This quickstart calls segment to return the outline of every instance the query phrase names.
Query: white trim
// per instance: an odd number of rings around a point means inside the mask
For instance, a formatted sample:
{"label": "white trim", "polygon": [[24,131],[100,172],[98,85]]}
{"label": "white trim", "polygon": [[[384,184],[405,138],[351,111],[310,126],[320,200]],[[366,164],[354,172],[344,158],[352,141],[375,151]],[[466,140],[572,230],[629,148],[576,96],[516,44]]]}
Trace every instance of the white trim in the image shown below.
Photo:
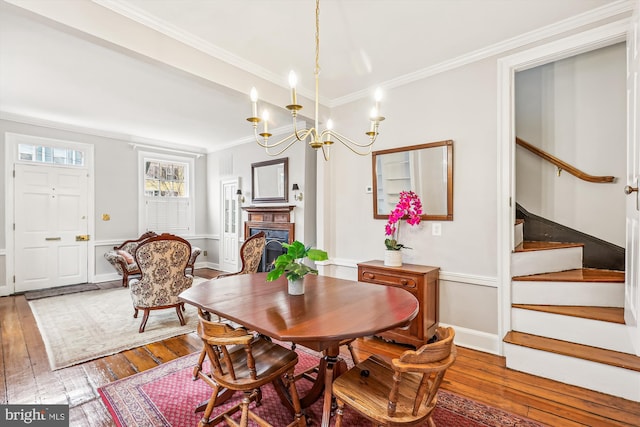
{"label": "white trim", "polygon": [[162,141],[134,135],[101,129],[85,127],[68,123],[53,121],[31,116],[17,114],[6,111],[0,111],[0,119],[20,123],[60,130],[65,131],[101,137],[123,141],[138,142],[147,145],[156,149],[173,147],[178,146],[182,147],[184,152],[187,153],[202,155],[206,154],[206,149],[187,145],[183,142]]}
{"label": "white trim", "polygon": [[[480,60],[551,37],[631,11],[633,6],[630,0],[619,0],[552,24],[500,42],[490,46],[465,54],[453,59],[400,76],[382,83],[378,86],[384,89],[395,88],[419,80]],[[289,88],[286,76],[274,73],[256,64],[246,60],[199,37],[154,16],[121,0],[92,0],[98,4],[143,25],[159,32],[231,65],[250,73],[283,88]],[[368,97],[371,92],[369,88],[330,100],[322,99],[322,104],[332,108]],[[312,100],[314,95],[310,89],[298,88],[300,94]]]}
{"label": "white trim", "polygon": [[[13,174],[16,161],[18,144],[22,142],[30,144],[52,145],[75,148],[84,152],[86,156],[84,165],[79,169],[85,169],[88,175],[87,190],[87,231],[90,236],[95,236],[95,187],[94,168],[95,162],[94,145],[75,141],[35,136],[10,132],[4,132],[5,154],[5,248],[6,254],[5,262],[6,286],[0,288],[0,294],[7,295],[15,293],[15,284],[12,280],[15,274],[14,249],[14,234],[13,225],[15,221],[14,216],[15,181]],[[95,269],[95,243],[90,239],[87,245],[87,281],[91,283]]]}
{"label": "white trim", "polygon": [[[515,210],[514,141],[515,141],[514,86],[515,72],[523,70],[617,43],[625,41],[629,19],[625,18],[612,23],[499,59],[497,65],[497,153],[499,173],[498,181],[497,214],[498,226],[497,255],[498,286],[499,336],[504,336],[511,328],[511,256],[514,238]],[[501,341],[500,354],[504,354],[504,346]]]}
{"label": "white trim", "polygon": [[168,153],[172,153],[183,156],[187,155],[188,156],[193,156],[199,158],[205,154],[201,153],[196,153],[186,150],[180,150],[172,148],[166,148],[161,146],[155,145],[151,145],[135,143],[128,143],[134,149],[132,150],[136,151],[141,148],[142,149],[147,150],[151,149],[154,150]]}
{"label": "white trim", "polygon": [[[498,287],[497,278],[493,277],[471,275],[463,273],[449,272],[440,270],[439,275],[439,281],[447,281],[494,288]],[[361,262],[350,259],[330,258],[329,260],[316,262],[316,265],[323,267],[334,265],[335,266],[357,269],[357,264]]]}
{"label": "white trim", "polygon": [[445,327],[452,326],[455,331],[455,338],[454,342],[458,346],[499,355],[500,344],[501,340],[498,335],[482,331],[475,330],[463,327],[440,322],[438,326]]}

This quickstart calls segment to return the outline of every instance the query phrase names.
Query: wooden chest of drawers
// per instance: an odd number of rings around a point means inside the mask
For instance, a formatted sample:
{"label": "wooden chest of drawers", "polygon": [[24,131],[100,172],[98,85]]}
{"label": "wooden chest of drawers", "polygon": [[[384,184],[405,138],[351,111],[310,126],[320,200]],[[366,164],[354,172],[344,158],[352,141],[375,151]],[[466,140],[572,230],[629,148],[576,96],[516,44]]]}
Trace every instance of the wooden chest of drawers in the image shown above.
{"label": "wooden chest of drawers", "polygon": [[433,336],[438,325],[439,289],[439,268],[412,264],[404,264],[400,267],[393,267],[385,266],[382,260],[374,260],[358,264],[358,281],[363,282],[403,288],[412,293],[419,300],[419,311],[417,315],[412,321],[408,328],[390,330],[376,335],[386,339],[401,343],[410,344],[418,347],[424,344]]}

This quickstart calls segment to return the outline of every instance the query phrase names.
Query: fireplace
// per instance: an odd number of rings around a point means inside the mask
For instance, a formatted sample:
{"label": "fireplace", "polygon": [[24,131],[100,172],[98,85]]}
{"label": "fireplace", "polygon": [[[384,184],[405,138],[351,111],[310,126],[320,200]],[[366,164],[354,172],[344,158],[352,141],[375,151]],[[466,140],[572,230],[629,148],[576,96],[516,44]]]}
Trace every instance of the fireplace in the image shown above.
{"label": "fireplace", "polygon": [[287,252],[282,248],[281,243],[291,243],[295,240],[294,231],[294,223],[291,222],[291,212],[294,206],[260,207],[252,206],[242,208],[248,212],[249,219],[245,223],[245,237],[247,238],[264,230],[266,237],[266,247],[258,271],[261,272],[269,271],[274,260],[281,254]]}

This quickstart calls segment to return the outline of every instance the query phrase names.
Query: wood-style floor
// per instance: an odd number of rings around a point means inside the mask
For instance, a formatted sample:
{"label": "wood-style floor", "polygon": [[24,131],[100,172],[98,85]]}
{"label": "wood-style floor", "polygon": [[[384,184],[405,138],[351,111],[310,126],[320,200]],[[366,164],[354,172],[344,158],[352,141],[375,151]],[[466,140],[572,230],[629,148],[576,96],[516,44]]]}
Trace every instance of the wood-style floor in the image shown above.
{"label": "wood-style floor", "polygon": [[[200,350],[200,339],[193,333],[172,338],[78,365],[55,371],[50,370],[45,349],[33,315],[24,296],[0,297],[0,403],[28,404],[33,403],[70,404],[70,425],[98,427],[115,425],[97,393],[97,388],[105,384],[151,368],[168,361]],[[640,426],[640,404],[626,400],[514,371],[506,368],[503,357],[459,347],[456,363],[447,371],[442,388],[535,420],[551,426]],[[405,348],[372,337],[356,340],[355,346],[361,359],[373,353],[393,356],[402,352]],[[195,272],[202,277],[214,277],[219,272],[203,269]]]}

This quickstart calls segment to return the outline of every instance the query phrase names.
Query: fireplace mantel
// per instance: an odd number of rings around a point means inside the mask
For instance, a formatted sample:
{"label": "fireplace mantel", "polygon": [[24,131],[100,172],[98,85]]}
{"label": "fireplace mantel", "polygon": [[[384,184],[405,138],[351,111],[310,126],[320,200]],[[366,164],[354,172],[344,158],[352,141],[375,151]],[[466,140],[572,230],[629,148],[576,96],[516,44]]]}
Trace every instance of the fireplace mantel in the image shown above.
{"label": "fireplace mantel", "polygon": [[294,231],[295,225],[291,220],[291,213],[295,206],[287,205],[285,206],[250,206],[242,207],[248,214],[248,219],[245,223],[244,228],[245,234],[245,238],[251,236],[251,229],[258,229],[288,230],[288,243],[292,243],[295,239]]}
{"label": "fireplace mantel", "polygon": [[291,243],[295,240],[295,225],[291,220],[291,213],[295,206],[284,206],[250,206],[242,207],[248,214],[248,220],[244,224],[244,231],[245,239],[261,231],[265,232],[267,240],[262,262],[258,271],[266,271],[271,262],[279,255],[285,252],[281,245],[282,242]]}

